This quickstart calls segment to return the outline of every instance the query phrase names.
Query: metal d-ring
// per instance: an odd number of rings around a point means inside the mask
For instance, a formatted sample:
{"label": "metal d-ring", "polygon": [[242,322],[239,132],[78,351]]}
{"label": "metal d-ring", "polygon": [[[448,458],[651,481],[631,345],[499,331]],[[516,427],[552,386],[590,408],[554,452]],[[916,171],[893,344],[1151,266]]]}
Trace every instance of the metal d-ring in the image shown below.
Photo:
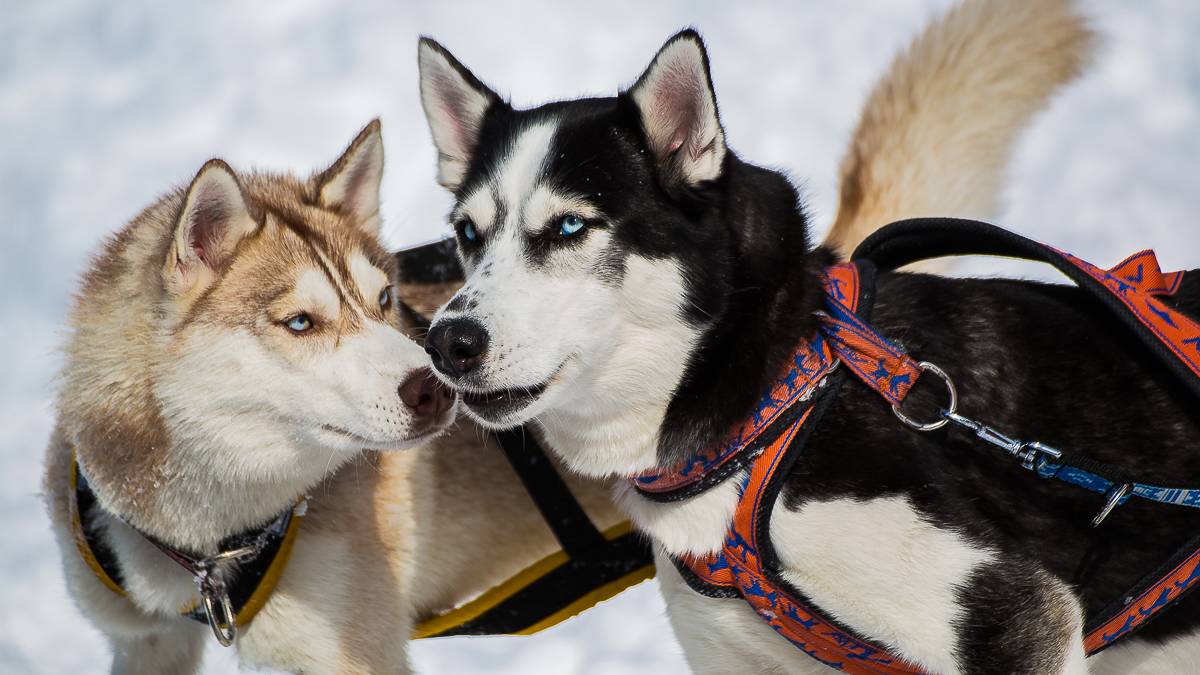
{"label": "metal d-ring", "polygon": [[943,416],[934,422],[924,423],[915,420],[909,417],[901,411],[899,402],[893,405],[892,410],[896,417],[907,426],[917,431],[926,432],[939,429],[944,426],[950,421],[949,416],[955,414],[957,410],[958,398],[956,387],[948,374],[935,364],[922,361],[917,364],[921,371],[932,373],[941,379],[946,386],[949,396],[949,403],[943,412]]}

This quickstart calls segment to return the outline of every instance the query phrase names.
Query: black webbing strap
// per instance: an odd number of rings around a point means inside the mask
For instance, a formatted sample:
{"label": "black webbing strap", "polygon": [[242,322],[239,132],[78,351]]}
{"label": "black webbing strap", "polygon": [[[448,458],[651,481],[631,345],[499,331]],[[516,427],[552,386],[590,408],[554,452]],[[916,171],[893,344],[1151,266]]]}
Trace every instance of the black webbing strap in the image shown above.
{"label": "black webbing strap", "polygon": [[98,565],[118,587],[124,589],[124,581],[122,571],[116,560],[116,555],[104,539],[98,536],[93,515],[97,502],[96,496],[82,471],[75,464],[71,467],[76,479],[75,496],[77,512],[85,541]]}
{"label": "black webbing strap", "polygon": [[967,219],[938,217],[909,219],[895,222],[878,230],[861,243],[851,256],[851,260],[870,259],[880,270],[890,270],[922,260],[949,256],[986,255],[1016,258],[1049,264],[1073,281],[1084,291],[1099,301],[1120,321],[1132,330],[1149,350],[1196,395],[1200,397],[1200,381],[1157,336],[1144,325],[1099,281],[1062,258],[1047,246],[985,222]]}
{"label": "black webbing strap", "polygon": [[[584,557],[574,557],[524,586],[498,604],[478,616],[427,637],[446,637],[468,635],[511,635],[528,634],[557,623],[591,607],[598,601],[612,596],[630,586],[652,576],[653,557],[647,540],[636,532],[630,531],[606,542],[603,549],[596,549]],[[601,598],[589,597],[596,592],[603,593]]]}
{"label": "black webbing strap", "polygon": [[531,432],[522,427],[497,433],[495,437],[535,505],[565,552],[572,558],[583,557],[589,552],[606,545],[606,541],[569,489]]}
{"label": "black webbing strap", "polygon": [[399,266],[399,279],[402,284],[438,284],[464,280],[464,275],[456,254],[456,241],[452,238],[445,238],[436,241],[400,250],[395,253]]}

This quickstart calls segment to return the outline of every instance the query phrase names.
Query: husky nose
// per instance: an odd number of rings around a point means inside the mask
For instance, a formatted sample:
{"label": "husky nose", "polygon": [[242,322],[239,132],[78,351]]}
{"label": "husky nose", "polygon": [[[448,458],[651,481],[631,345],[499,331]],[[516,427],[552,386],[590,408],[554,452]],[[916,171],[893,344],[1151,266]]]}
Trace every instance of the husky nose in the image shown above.
{"label": "husky nose", "polygon": [[429,369],[424,368],[412,371],[398,388],[398,394],[402,401],[411,411],[415,418],[414,426],[418,428],[426,428],[436,423],[452,405],[454,398],[453,394],[441,384]]}
{"label": "husky nose", "polygon": [[488,346],[489,336],[483,325],[472,319],[459,317],[436,322],[431,328],[426,339],[425,348],[431,357],[434,366],[442,373],[451,378],[457,378],[470,372],[478,367]]}

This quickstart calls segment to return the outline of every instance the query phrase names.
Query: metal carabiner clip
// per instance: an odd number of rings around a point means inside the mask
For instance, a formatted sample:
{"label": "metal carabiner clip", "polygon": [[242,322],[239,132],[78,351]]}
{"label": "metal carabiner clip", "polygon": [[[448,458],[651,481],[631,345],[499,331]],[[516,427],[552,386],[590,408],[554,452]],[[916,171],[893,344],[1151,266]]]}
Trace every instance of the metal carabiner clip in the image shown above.
{"label": "metal carabiner clip", "polygon": [[206,587],[201,592],[204,607],[208,623],[219,644],[224,647],[229,647],[234,643],[237,633],[236,619],[228,593],[216,591]]}
{"label": "metal carabiner clip", "polygon": [[1127,482],[1110,490],[1105,503],[1101,510],[1095,517],[1091,523],[1092,528],[1098,527],[1131,491],[1133,486]]}
{"label": "metal carabiner clip", "polygon": [[220,552],[215,555],[197,562],[195,579],[202,599],[208,624],[220,645],[227,648],[233,644],[237,633],[236,616],[224,582],[212,576],[215,568],[222,563],[239,559],[254,554],[258,549],[253,546],[246,546],[236,549]]}

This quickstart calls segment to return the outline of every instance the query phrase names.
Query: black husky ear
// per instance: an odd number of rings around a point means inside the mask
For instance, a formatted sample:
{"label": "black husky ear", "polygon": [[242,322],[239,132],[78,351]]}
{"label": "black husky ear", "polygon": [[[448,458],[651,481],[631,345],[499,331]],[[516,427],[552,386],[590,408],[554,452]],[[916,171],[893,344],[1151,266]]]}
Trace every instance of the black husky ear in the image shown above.
{"label": "black husky ear", "polygon": [[499,101],[499,97],[480,81],[441,45],[432,39],[423,37],[419,43],[418,55],[421,99],[438,153],[438,183],[453,191],[461,184],[476,146],[482,121],[490,106]]}
{"label": "black husky ear", "polygon": [[356,137],[337,161],[317,177],[318,201],[322,207],[343,213],[351,218],[355,225],[374,235],[379,233],[380,187],[384,164],[383,146],[380,121],[376,119],[370,122]]}
{"label": "black husky ear", "polygon": [[238,180],[232,169],[222,160],[212,159],[202,167],[189,186],[175,226],[170,253],[166,262],[165,272],[168,287],[172,292],[182,293],[199,286],[206,286],[224,266],[240,241],[257,230],[258,224],[251,214]]}
{"label": "black husky ear", "polygon": [[666,182],[693,185],[720,177],[726,147],[710,76],[707,54],[702,40],[694,30],[689,29],[676,34],[665,43],[646,70],[628,92],[639,111],[644,132]]}

